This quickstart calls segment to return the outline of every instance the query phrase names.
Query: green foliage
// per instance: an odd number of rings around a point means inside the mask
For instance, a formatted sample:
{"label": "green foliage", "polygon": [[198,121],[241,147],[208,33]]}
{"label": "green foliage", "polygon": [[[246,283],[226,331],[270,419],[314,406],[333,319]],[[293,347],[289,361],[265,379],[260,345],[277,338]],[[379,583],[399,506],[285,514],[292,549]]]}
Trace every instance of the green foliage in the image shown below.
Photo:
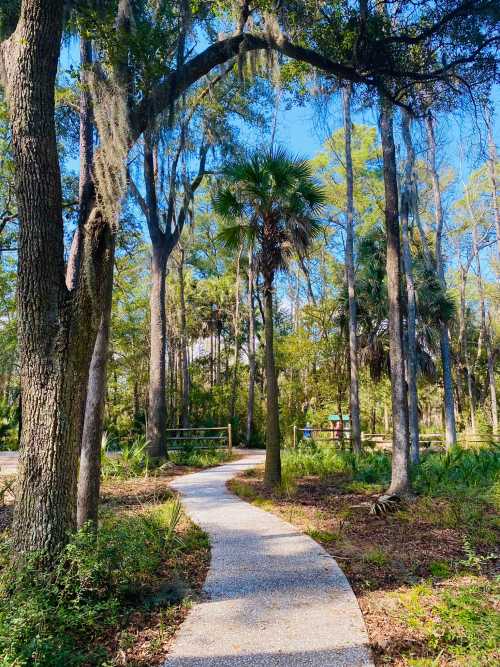
{"label": "green foliage", "polygon": [[219,236],[226,247],[234,249],[245,240],[259,245],[259,264],[261,271],[270,276],[276,271],[287,266],[294,251],[303,255],[313,239],[319,234],[320,224],[316,217],[321,211],[326,200],[324,191],[313,178],[311,168],[307,161],[290,155],[285,149],[279,148],[264,153],[256,151],[246,158],[229,165],[223,170],[227,184],[216,191],[213,202],[215,211],[226,222],[234,225],[224,227]]}
{"label": "green foliage", "polygon": [[147,449],[148,444],[145,436],[139,436],[131,443],[124,443],[115,455],[111,455],[107,453],[107,447],[108,441],[106,435],[104,435],[102,445],[102,475],[104,479],[115,477],[124,479],[147,475],[151,467],[151,464]]}
{"label": "green foliage", "polygon": [[92,640],[108,628],[119,625],[132,606],[136,606],[154,583],[160,564],[177,550],[195,549],[196,542],[191,535],[188,544],[178,541],[176,531],[180,516],[179,501],[171,501],[162,506],[136,515],[105,518],[97,534],[88,526],[74,534],[50,571],[38,568],[40,555],[33,554],[22,564],[9,565],[9,546],[3,543],[0,582],[0,651],[2,667],[22,667],[32,665],[39,667],[70,667],[78,665],[98,665],[104,663],[104,656],[91,648]]}
{"label": "green foliage", "polygon": [[492,487],[498,481],[500,474],[500,451],[496,447],[474,450],[457,447],[448,452],[427,455],[415,472],[414,486],[418,492],[430,495],[456,495],[462,493],[485,492]]}
{"label": "green foliage", "polygon": [[[408,622],[425,636],[434,656],[452,659],[455,665],[471,665],[475,667],[487,667],[496,663],[495,655],[500,639],[500,613],[495,607],[494,597],[499,593],[498,584],[478,578],[474,580],[458,581],[453,587],[449,587],[441,592],[427,584],[423,584],[413,587],[409,592],[402,595],[402,600],[406,610]],[[417,665],[417,661],[409,663]]]}
{"label": "green foliage", "polygon": [[387,454],[379,452],[366,452],[359,456],[346,451],[342,451],[330,445],[314,446],[301,446],[296,449],[285,450],[282,455],[282,476],[284,481],[292,482],[301,477],[311,475],[318,476],[323,479],[336,474],[342,474],[347,480],[367,484],[387,484],[390,479],[391,469],[391,463],[390,458]]}
{"label": "green foliage", "polygon": [[17,405],[8,405],[6,401],[0,401],[0,450],[16,450],[18,446],[19,413],[19,409]]}
{"label": "green foliage", "polygon": [[177,451],[171,452],[169,456],[171,461],[176,464],[204,468],[209,467],[223,463],[229,460],[230,456],[227,450],[211,448],[210,441],[206,441],[207,450],[203,451],[195,449],[201,445],[197,444],[204,441],[198,441],[192,443],[191,447],[187,447],[181,451]]}

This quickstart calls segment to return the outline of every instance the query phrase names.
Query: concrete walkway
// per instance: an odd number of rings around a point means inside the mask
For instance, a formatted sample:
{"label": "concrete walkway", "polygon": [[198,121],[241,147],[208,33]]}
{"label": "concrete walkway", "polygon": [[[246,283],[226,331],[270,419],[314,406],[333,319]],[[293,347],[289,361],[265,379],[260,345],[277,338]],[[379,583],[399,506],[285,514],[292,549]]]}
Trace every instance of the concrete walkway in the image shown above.
{"label": "concrete walkway", "polygon": [[194,522],[209,533],[212,545],[212,561],[204,588],[203,601],[194,605],[178,634],[164,667],[368,667],[373,665],[367,645],[367,634],[356,599],[345,577],[334,560],[317,543],[277,517],[238,499],[226,489],[226,482],[241,472],[263,462],[263,453],[251,452],[244,459],[205,471],[180,477],[170,485],[182,494],[184,506]]}

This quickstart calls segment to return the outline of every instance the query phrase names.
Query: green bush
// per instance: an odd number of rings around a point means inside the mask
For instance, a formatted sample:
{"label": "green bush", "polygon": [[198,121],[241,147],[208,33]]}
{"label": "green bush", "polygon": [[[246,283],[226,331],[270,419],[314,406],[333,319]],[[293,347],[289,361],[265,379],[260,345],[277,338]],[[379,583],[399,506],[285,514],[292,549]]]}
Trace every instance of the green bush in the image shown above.
{"label": "green bush", "polygon": [[485,492],[489,489],[493,489],[500,479],[500,450],[496,447],[492,447],[476,449],[466,449],[457,447],[448,452],[428,454],[414,472],[414,486],[418,492],[428,495],[462,495],[466,493],[474,493]]}
{"label": "green bush", "polygon": [[358,456],[346,451],[339,450],[331,446],[318,446],[313,443],[293,449],[284,450],[282,456],[282,478],[286,484],[292,483],[299,478],[310,475],[318,476],[322,479],[335,474],[342,474],[354,481],[373,484],[385,484],[389,482],[391,471],[391,459],[386,453],[380,452],[368,451]]}
{"label": "green bush", "polygon": [[446,664],[469,665],[480,667],[496,664],[495,657],[500,639],[500,615],[495,606],[495,599],[498,595],[498,584],[477,578],[458,583],[451,588],[440,591],[429,584],[423,584],[414,587],[401,598],[406,609],[408,622],[425,636],[434,655],[443,656]]}
{"label": "green bush", "polygon": [[0,401],[0,451],[18,450],[19,410],[18,405],[10,405],[5,401]]}
{"label": "green bush", "polygon": [[147,449],[147,439],[143,436],[139,436],[131,443],[124,443],[118,451],[119,456],[110,456],[108,453],[108,439],[105,432],[102,442],[102,475],[104,479],[114,478],[119,478],[126,479],[148,474],[151,466],[150,458]]}
{"label": "green bush", "polygon": [[[498,506],[500,494],[500,453],[498,448],[486,447],[475,450],[457,447],[449,452],[425,454],[421,464],[412,470],[414,488],[419,494],[433,496],[447,496],[461,498],[479,496]],[[351,482],[388,486],[391,478],[391,455],[387,452],[368,450],[359,455],[337,449],[331,446],[318,446],[311,440],[307,445],[301,445],[295,449],[285,449],[282,453],[282,472],[285,485],[289,486],[301,477],[312,475],[322,478],[337,474],[345,475]]]}
{"label": "green bush", "polygon": [[170,460],[177,465],[183,465],[204,468],[228,461],[230,457],[228,450],[215,449],[210,447],[204,450],[199,450],[192,446],[184,448],[182,451],[174,451],[169,454]]}
{"label": "green bush", "polygon": [[8,543],[3,543],[0,582],[0,666],[5,667],[21,667],[35,665],[39,667],[70,667],[83,664],[101,665],[105,656],[87,648],[91,641],[109,627],[117,625],[133,603],[137,604],[141,594],[154,579],[161,563],[179,544],[173,536],[180,515],[178,501],[171,501],[161,507],[144,513],[105,520],[97,535],[88,527],[77,532],[59,556],[52,571],[48,573],[39,567],[41,555],[33,555],[20,566],[9,565]]}

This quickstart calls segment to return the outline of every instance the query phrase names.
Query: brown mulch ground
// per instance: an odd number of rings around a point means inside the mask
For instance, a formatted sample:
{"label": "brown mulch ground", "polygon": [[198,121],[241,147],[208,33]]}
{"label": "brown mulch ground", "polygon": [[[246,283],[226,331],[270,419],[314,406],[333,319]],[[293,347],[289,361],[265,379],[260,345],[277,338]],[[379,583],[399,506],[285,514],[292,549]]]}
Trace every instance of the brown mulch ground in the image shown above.
{"label": "brown mulch ground", "polygon": [[[349,580],[356,595],[365,620],[376,665],[401,667],[409,665],[402,653],[416,658],[429,656],[427,643],[418,630],[405,624],[403,607],[400,597],[412,586],[431,576],[438,563],[452,568],[454,563],[464,558],[463,541],[467,530],[460,523],[459,510],[449,506],[446,500],[420,498],[411,502],[401,511],[380,516],[369,514],[369,507],[379,494],[355,493],[347,491],[343,479],[321,480],[315,477],[304,478],[298,482],[296,490],[291,495],[276,495],[263,485],[261,471],[256,474],[249,472],[230,482],[229,487],[245,499],[277,514],[314,538],[336,559]],[[491,553],[491,543],[477,546],[477,553]],[[453,664],[442,661],[435,665]]]}

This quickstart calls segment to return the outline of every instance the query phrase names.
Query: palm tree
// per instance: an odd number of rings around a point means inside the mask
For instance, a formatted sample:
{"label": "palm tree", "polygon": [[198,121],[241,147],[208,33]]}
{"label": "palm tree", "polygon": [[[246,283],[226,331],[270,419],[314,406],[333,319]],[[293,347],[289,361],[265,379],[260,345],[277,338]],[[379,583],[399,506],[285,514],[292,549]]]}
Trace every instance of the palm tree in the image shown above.
{"label": "palm tree", "polygon": [[219,188],[214,197],[214,209],[228,224],[221,233],[220,238],[228,247],[237,248],[245,238],[256,246],[256,264],[263,277],[264,295],[266,384],[267,391],[266,449],[265,481],[267,485],[273,486],[281,482],[280,439],[277,378],[273,346],[273,291],[275,274],[280,270],[285,270],[291,257],[296,253],[303,256],[312,240],[320,230],[320,224],[316,218],[326,200],[325,194],[312,177],[310,166],[306,160],[292,156],[282,149],[272,149],[265,153],[259,151],[224,168],[225,184]]}

